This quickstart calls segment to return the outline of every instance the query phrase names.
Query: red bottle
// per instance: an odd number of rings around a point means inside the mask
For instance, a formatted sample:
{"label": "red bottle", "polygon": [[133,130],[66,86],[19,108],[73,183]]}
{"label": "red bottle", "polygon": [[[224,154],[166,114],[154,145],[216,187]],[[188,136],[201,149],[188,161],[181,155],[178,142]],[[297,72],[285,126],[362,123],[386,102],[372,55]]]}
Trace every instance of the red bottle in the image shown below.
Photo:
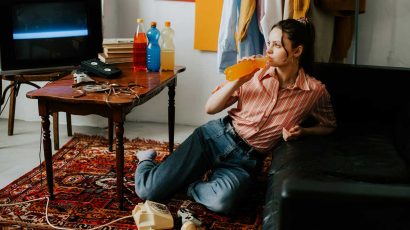
{"label": "red bottle", "polygon": [[147,39],[143,23],[145,21],[141,18],[137,19],[137,26],[136,31],[134,35],[133,54],[133,64],[134,70],[142,71],[146,71],[146,55],[147,43]]}

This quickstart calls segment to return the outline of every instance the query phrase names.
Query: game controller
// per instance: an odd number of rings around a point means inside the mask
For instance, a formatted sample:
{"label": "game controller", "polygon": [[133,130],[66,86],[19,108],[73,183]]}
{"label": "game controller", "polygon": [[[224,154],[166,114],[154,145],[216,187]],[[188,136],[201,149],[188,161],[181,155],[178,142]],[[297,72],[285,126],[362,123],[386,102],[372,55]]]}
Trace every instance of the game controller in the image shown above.
{"label": "game controller", "polygon": [[82,84],[80,83],[85,83],[96,82],[90,77],[89,77],[86,71],[76,70],[75,69],[72,73],[74,80],[74,84],[77,85]]}
{"label": "game controller", "polygon": [[198,227],[202,225],[202,223],[199,219],[195,218],[193,213],[189,210],[185,208],[180,208],[177,213],[178,217],[180,217],[182,221],[182,224],[185,224],[186,222],[190,222],[194,224],[197,228]]}
{"label": "game controller", "polygon": [[85,70],[98,76],[104,77],[107,78],[113,78],[118,76],[121,75],[122,71],[118,68],[112,65],[109,65],[100,61],[98,58],[88,60],[84,61],[81,62],[81,68]]}

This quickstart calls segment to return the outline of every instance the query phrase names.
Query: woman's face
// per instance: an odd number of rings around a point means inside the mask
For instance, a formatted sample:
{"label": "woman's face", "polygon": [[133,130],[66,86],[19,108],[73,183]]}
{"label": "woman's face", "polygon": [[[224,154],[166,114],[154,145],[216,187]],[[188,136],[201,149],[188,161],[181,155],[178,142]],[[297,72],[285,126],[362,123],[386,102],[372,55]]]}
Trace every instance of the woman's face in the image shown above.
{"label": "woman's face", "polygon": [[[269,58],[269,64],[272,66],[278,67],[285,66],[289,64],[293,57],[292,47],[291,46],[291,42],[288,38],[287,34],[286,33],[282,33],[282,30],[276,27],[270,32],[269,37],[269,41],[267,45],[267,55]],[[288,55],[286,51],[286,49],[288,51]],[[283,39],[283,44],[282,42]]]}

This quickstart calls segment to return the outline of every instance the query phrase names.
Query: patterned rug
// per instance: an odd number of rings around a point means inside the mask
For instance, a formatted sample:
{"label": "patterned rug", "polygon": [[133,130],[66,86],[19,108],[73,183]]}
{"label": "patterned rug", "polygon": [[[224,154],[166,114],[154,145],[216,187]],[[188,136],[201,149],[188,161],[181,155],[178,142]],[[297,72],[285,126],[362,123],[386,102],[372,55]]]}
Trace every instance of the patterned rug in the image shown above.
{"label": "patterned rug", "polygon": [[[140,150],[152,148],[158,151],[157,161],[161,161],[166,158],[168,153],[167,144],[155,141],[138,139],[130,140],[124,139],[125,164],[124,162],[125,211],[119,211],[116,199],[115,152],[109,152],[107,139],[100,137],[77,134],[53,156],[55,200],[50,201],[48,212],[50,222],[54,225],[67,228],[87,229],[102,225],[118,218],[130,215],[135,205],[144,201],[137,197],[134,191],[134,174],[137,164],[137,160],[134,154],[136,150]],[[260,229],[262,208],[264,195],[264,187],[260,186],[242,202],[240,210],[233,216],[219,215],[208,210],[201,205],[191,200],[184,194],[177,194],[171,199],[165,202],[174,217],[175,229],[180,229],[180,224],[177,217],[178,208],[184,207],[189,209],[195,213],[198,219],[202,221],[206,229]],[[40,166],[27,173],[0,191],[0,204],[15,203],[48,196],[44,162]],[[47,225],[45,214],[46,200],[42,200],[17,206],[5,207],[0,207],[0,227],[17,225],[26,227],[30,229],[46,229],[51,228]],[[132,218],[128,218],[115,223],[103,229],[137,229]]]}

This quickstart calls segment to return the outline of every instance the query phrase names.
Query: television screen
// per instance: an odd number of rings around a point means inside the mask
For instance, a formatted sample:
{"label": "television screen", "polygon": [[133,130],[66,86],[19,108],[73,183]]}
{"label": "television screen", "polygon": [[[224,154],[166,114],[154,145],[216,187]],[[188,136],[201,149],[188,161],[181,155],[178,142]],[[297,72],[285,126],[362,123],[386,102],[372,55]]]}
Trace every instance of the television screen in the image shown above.
{"label": "television screen", "polygon": [[102,49],[101,0],[79,0],[75,1],[59,0],[18,0],[5,3],[0,3],[1,10],[4,14],[0,23],[2,33],[1,38],[1,70],[2,74],[15,74],[29,72],[40,72],[70,68],[77,66],[83,60],[94,58]]}

